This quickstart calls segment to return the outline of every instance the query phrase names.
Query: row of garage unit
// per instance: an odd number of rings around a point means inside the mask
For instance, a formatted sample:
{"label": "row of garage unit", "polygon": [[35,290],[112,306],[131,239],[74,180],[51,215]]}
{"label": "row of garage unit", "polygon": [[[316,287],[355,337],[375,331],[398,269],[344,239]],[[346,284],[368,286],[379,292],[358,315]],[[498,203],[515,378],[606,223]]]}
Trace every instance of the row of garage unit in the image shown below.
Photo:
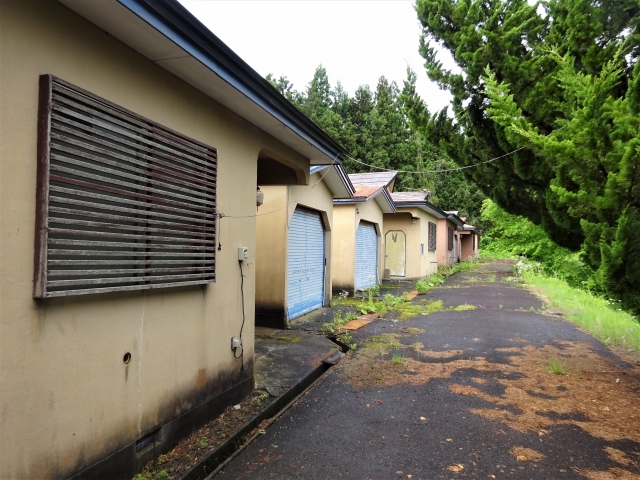
{"label": "row of garage unit", "polygon": [[265,201],[258,209],[256,220],[257,235],[255,261],[256,271],[255,310],[256,325],[277,328],[286,328],[289,321],[331,303],[332,294],[347,292],[351,294],[379,285],[383,279],[417,280],[435,274],[438,268],[460,260],[462,229],[477,244],[475,228],[464,224],[455,212],[445,212],[429,202],[429,192],[393,192],[397,172],[368,173],[348,175],[340,164],[312,167],[308,186],[290,185],[259,185]]}

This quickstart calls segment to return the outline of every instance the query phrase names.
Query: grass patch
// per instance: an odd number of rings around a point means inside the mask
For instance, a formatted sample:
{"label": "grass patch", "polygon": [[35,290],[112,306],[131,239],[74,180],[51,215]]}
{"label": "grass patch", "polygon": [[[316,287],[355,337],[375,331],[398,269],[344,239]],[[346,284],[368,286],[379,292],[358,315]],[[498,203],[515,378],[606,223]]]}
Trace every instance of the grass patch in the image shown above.
{"label": "grass patch", "polygon": [[394,355],[392,358],[392,363],[396,364],[400,364],[404,365],[406,362],[405,358],[399,355]]}
{"label": "grass patch", "polygon": [[585,291],[570,287],[563,280],[537,275],[526,274],[524,278],[526,282],[545,297],[550,307],[559,309],[568,312],[565,316],[570,320],[584,328],[597,338],[610,346],[617,346],[636,351],[640,351],[640,326],[633,316],[626,312],[615,308],[616,302],[597,297]]}
{"label": "grass patch", "polygon": [[565,365],[559,358],[549,357],[547,362],[543,362],[544,369],[549,371],[550,373],[557,374],[565,374]]}
{"label": "grass patch", "polygon": [[443,302],[440,300],[436,301],[434,301],[428,304],[421,307],[421,311],[422,315],[427,315],[438,312],[443,310]]}
{"label": "grass patch", "polygon": [[423,307],[421,305],[410,302],[407,301],[395,307],[394,310],[399,313],[399,320],[405,320],[409,318],[414,317],[422,312]]}
{"label": "grass patch", "polygon": [[462,304],[464,305],[459,305],[454,307],[450,307],[450,310],[455,311],[464,311],[475,310],[476,308],[475,306],[467,304]]}
{"label": "grass patch", "polygon": [[388,351],[394,349],[401,348],[404,346],[399,342],[397,334],[380,334],[369,338],[365,344],[364,348],[376,351],[379,353],[384,353]]}
{"label": "grass patch", "polygon": [[415,328],[411,327],[406,329],[407,333],[415,334],[419,334],[424,332],[424,330],[423,329]]}
{"label": "grass patch", "polygon": [[292,343],[296,343],[300,341],[301,339],[301,337],[295,337],[282,336],[278,337],[274,337],[279,341],[288,342]]}

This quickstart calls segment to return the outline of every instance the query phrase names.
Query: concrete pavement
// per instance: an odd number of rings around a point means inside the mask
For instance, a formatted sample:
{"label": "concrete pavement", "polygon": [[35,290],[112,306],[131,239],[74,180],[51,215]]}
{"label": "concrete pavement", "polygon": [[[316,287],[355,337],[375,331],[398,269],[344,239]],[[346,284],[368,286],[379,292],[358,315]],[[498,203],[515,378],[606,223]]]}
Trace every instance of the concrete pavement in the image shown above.
{"label": "concrete pavement", "polygon": [[637,407],[640,376],[636,367],[622,361],[601,343],[566,320],[545,313],[543,302],[513,279],[509,265],[497,263],[451,277],[444,286],[414,300],[425,305],[442,300],[442,310],[427,316],[419,315],[403,322],[375,321],[353,334],[360,348],[350,354],[299,401],[219,473],[217,477],[237,479],[288,478],[322,479],[343,478],[371,479],[494,478],[550,479],[561,478],[640,478],[640,412]]}

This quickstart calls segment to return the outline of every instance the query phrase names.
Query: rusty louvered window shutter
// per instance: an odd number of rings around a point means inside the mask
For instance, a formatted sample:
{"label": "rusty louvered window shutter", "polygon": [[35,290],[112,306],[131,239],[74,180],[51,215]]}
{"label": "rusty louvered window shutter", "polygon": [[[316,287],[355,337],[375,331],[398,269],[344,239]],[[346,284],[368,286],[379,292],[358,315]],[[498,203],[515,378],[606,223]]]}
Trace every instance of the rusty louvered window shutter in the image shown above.
{"label": "rusty louvered window shutter", "polygon": [[203,284],[215,282],[216,198],[217,155],[216,149],[191,139],[50,75],[42,75],[40,79],[40,88],[34,282],[34,298],[39,298]]}
{"label": "rusty louvered window shutter", "polygon": [[448,239],[448,250],[453,250],[454,246],[454,233],[453,228],[449,227],[447,227]]}
{"label": "rusty louvered window shutter", "polygon": [[428,250],[431,251],[436,251],[436,244],[437,240],[436,233],[436,224],[431,222],[428,222]]}

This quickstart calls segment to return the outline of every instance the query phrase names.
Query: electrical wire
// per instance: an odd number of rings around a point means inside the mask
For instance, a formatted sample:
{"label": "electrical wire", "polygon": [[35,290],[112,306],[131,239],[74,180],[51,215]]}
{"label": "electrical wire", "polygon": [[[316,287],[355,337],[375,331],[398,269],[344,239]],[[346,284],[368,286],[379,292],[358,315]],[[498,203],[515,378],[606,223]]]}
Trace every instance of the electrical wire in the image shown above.
{"label": "electrical wire", "polygon": [[388,169],[381,167],[376,166],[365,163],[347,155],[346,157],[360,164],[376,169],[385,171],[401,173],[424,174],[439,173],[463,170],[498,160],[511,155],[519,151],[524,149],[526,147],[521,147],[517,149],[505,154],[498,157],[471,165],[456,168],[448,169],[437,170],[421,171],[412,171],[400,170]]}
{"label": "electrical wire", "polygon": [[241,359],[242,364],[241,371],[244,371],[244,347],[242,339],[244,324],[245,326],[245,318],[246,320],[245,311],[244,290],[243,285],[244,287],[244,277],[242,267],[242,261],[238,260],[239,265],[241,277],[241,288],[242,310],[242,314],[243,318],[239,336],[240,340],[241,348],[242,348],[241,353],[239,357],[235,355],[235,349],[233,354],[235,359]]}

